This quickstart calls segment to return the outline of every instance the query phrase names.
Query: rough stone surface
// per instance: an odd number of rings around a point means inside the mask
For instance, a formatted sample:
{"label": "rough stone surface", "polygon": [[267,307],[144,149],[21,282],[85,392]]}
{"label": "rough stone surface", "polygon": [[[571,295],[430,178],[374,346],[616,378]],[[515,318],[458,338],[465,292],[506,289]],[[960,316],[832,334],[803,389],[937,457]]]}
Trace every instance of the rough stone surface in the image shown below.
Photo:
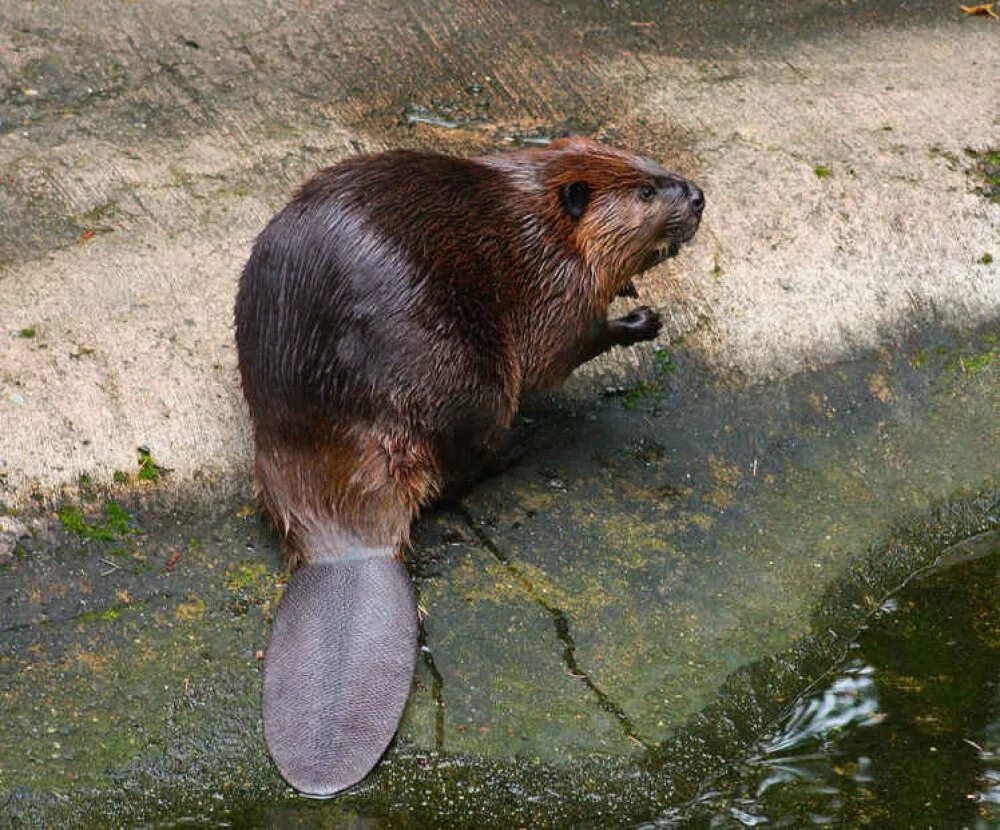
{"label": "rough stone surface", "polygon": [[[248,436],[236,379],[230,320],[235,280],[255,234],[306,174],[358,150],[403,145],[483,153],[505,148],[515,138],[572,126],[654,155],[704,184],[710,206],[695,246],[642,282],[643,300],[661,307],[669,320],[664,339],[682,338],[717,373],[774,378],[884,342],[906,326],[929,319],[968,326],[996,318],[1000,306],[1000,266],[978,261],[996,245],[1000,208],[977,193],[975,153],[997,144],[998,95],[989,78],[1000,29],[927,1],[900,8],[890,3],[703,4],[683,11],[656,3],[469,6],[466,2],[345,4],[208,3],[106,2],[85,4],[0,3],[0,168],[0,280],[4,295],[0,357],[0,499],[21,505],[30,492],[45,497],[83,472],[103,482],[136,465],[136,445],[146,445],[180,485],[239,482],[247,462]],[[588,389],[585,377],[614,378],[642,363],[643,349],[598,361],[570,390]]]}

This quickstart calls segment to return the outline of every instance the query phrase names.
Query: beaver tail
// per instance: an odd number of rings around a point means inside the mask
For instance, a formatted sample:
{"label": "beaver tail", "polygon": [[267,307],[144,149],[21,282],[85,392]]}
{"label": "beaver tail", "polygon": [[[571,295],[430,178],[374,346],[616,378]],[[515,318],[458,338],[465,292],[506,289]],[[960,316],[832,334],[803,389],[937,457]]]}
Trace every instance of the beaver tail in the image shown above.
{"label": "beaver tail", "polygon": [[412,581],[395,548],[359,548],[310,560],[292,576],[277,610],[264,666],[263,720],[266,745],[282,776],[300,793],[317,798],[329,797],[363,779],[380,760],[397,728],[409,694],[417,650],[418,620]]}

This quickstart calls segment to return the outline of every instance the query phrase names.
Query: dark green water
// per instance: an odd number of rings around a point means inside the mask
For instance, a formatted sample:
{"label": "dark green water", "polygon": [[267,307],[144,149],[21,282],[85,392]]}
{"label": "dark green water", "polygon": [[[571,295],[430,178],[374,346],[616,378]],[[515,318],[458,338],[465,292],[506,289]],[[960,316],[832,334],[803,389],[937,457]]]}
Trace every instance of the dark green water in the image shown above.
{"label": "dark green water", "polygon": [[697,800],[644,827],[710,828],[771,827],[976,828],[1000,828],[1000,537],[994,534],[973,545],[960,546],[953,555],[894,594],[850,647],[843,662],[794,702],[751,758],[727,776],[706,785]]}

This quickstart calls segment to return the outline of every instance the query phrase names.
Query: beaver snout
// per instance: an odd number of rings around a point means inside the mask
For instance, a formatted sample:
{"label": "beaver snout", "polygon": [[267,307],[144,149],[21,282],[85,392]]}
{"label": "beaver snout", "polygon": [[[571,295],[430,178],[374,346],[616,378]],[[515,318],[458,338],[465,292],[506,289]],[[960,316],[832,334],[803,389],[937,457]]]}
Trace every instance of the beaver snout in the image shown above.
{"label": "beaver snout", "polygon": [[705,205],[704,193],[698,186],[684,179],[678,178],[668,187],[669,198],[665,229],[669,242],[668,257],[676,254],[680,246],[693,238],[699,227]]}
{"label": "beaver snout", "polygon": [[659,178],[662,193],[666,198],[668,204],[674,209],[682,209],[687,208],[699,218],[705,208],[705,200],[703,191],[690,181],[674,175],[667,175]]}
{"label": "beaver snout", "polygon": [[688,202],[693,212],[700,217],[705,207],[704,192],[694,184],[689,182],[685,182]]}
{"label": "beaver snout", "polygon": [[705,200],[703,190],[685,179],[680,179],[670,187],[671,203],[681,214],[688,213],[693,217],[695,229],[705,208]]}
{"label": "beaver snout", "polygon": [[662,230],[654,249],[646,256],[640,270],[645,270],[677,255],[681,246],[691,240],[697,232],[705,206],[704,192],[696,185],[678,176],[671,175],[660,178],[660,192],[665,198]]}

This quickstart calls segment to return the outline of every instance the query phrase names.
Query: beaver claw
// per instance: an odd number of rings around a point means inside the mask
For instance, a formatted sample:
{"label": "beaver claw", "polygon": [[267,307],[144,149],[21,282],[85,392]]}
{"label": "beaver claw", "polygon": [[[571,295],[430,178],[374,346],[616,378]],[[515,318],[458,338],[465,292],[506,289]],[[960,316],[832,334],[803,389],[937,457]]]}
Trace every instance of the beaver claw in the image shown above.
{"label": "beaver claw", "polygon": [[654,339],[660,332],[662,325],[662,321],[659,313],[648,306],[642,306],[635,309],[625,316],[611,321],[622,345],[629,345],[639,342]]}
{"label": "beaver claw", "polygon": [[617,292],[617,297],[630,298],[638,298],[639,296],[638,291],[633,280],[628,279]]}

